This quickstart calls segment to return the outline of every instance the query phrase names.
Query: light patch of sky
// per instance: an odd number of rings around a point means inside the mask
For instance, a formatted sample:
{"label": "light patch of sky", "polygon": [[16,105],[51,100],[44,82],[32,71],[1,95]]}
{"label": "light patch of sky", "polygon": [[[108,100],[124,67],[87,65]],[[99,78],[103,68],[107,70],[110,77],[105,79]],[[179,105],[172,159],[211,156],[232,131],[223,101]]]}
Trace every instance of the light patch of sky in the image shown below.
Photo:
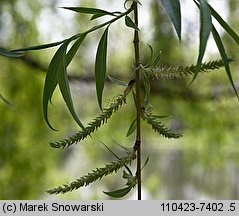
{"label": "light patch of sky", "polygon": [[1,46],[7,46],[5,45],[9,43],[9,35],[10,35],[14,34],[14,30],[12,26],[13,26],[13,20],[11,16],[8,12],[4,12],[1,14],[2,24],[1,28],[5,30],[3,31],[1,31],[1,40],[0,42]]}
{"label": "light patch of sky", "polygon": [[[213,8],[217,11],[224,20],[227,20],[229,15],[228,7],[226,6],[227,4],[227,0],[211,0],[209,2]],[[208,49],[207,48],[209,56],[210,55],[214,55],[212,54],[218,53],[216,45],[212,37],[212,35],[209,40]],[[216,20],[213,19],[213,23],[216,29],[217,29],[220,34],[221,32],[222,34],[223,30]]]}
{"label": "light patch of sky", "polygon": [[[54,11],[53,10],[50,6],[50,2],[46,2],[46,4],[43,4],[40,16],[38,23],[38,29],[40,33],[39,38],[40,41],[44,41],[45,42],[62,40],[64,38],[70,36],[68,30],[71,30],[72,28],[71,24],[75,15],[76,14],[71,11],[65,10],[60,8],[60,7],[67,6],[75,6],[79,4],[77,0],[73,0],[69,1],[59,0]],[[64,30],[63,32],[63,28],[64,26]]]}
{"label": "light patch of sky", "polygon": [[19,1],[17,2],[16,3],[16,7],[18,11],[23,11],[25,12],[21,14],[23,17],[29,20],[31,20],[32,16],[33,18],[33,13],[26,2],[23,2]]}

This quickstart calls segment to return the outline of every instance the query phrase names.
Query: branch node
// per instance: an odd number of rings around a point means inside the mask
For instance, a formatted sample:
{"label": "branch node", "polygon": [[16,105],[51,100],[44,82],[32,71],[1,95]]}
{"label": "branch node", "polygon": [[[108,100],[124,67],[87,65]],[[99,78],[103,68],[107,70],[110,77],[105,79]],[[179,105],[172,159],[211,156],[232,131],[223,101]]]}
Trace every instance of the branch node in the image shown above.
{"label": "branch node", "polygon": [[137,151],[140,147],[141,141],[140,140],[136,140],[134,147],[133,146],[134,151]]}

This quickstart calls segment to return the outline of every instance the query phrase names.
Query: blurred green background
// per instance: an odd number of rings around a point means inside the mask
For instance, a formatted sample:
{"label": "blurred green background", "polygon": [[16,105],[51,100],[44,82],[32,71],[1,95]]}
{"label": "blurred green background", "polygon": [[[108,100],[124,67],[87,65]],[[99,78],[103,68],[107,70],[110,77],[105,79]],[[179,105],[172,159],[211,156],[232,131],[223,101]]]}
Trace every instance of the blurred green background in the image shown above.
{"label": "blurred green background", "polygon": [[[120,155],[122,152],[114,142],[115,141],[127,147],[132,147],[134,143],[134,136],[126,137],[127,130],[135,115],[134,104],[128,98],[128,103],[102,128],[90,138],[65,150],[52,149],[47,143],[66,137],[79,129],[70,116],[59,93],[54,93],[53,106],[50,106],[50,120],[59,131],[55,132],[49,129],[44,121],[42,111],[42,94],[46,69],[56,49],[31,52],[20,58],[14,59],[0,57],[0,93],[11,102],[13,106],[9,106],[0,99],[0,199],[110,199],[101,191],[109,191],[121,187],[125,183],[121,179],[122,172],[117,173],[87,187],[64,195],[48,196],[45,190],[71,181],[82,175],[115,159],[100,142],[101,140]],[[185,136],[179,140],[168,140],[160,137],[151,130],[149,126],[143,123],[143,161],[150,155],[150,160],[143,172],[143,199],[239,199],[239,148],[238,144],[239,134],[239,103],[231,88],[224,70],[218,70],[209,74],[199,75],[193,85],[188,85],[191,80],[169,81],[152,81],[151,102],[157,113],[174,117],[163,120],[170,128],[182,131]],[[109,0],[71,0],[67,1],[59,0],[50,1],[44,0],[0,0],[0,47],[10,49],[56,41],[85,30],[97,22],[90,23],[88,15],[81,15],[58,8],[62,6],[94,6],[115,11],[123,9],[122,2]],[[161,63],[190,65],[196,62],[198,45],[198,12],[192,1],[186,0],[182,1],[183,35],[181,44],[178,42],[169,20],[159,1],[141,1],[143,5],[140,9],[141,58],[143,63],[147,62],[149,51],[146,44],[151,44],[158,51],[162,51]],[[85,124],[97,115],[99,111],[97,104],[94,83],[94,57],[101,32],[97,32],[87,38],[70,67],[69,76],[75,105],[80,117]],[[121,21],[111,27],[109,38],[108,73],[127,82],[132,67],[133,57],[132,30],[123,26],[125,22]],[[209,1],[231,25],[239,33],[239,2],[235,0]],[[225,34],[223,38],[230,56],[237,60],[231,64],[235,85],[239,87],[239,79],[238,75],[239,63],[238,47]],[[104,103],[125,89],[108,82],[105,89]],[[210,42],[207,49],[206,61],[219,58],[214,44]],[[136,199],[136,190],[127,195],[126,199]]]}

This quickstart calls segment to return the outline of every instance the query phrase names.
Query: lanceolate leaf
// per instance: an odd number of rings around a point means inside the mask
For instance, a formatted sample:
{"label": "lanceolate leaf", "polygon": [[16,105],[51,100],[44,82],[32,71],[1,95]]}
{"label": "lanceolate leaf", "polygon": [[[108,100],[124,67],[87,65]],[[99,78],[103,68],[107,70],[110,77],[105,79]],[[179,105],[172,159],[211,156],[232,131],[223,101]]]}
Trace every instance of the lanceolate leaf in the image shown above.
{"label": "lanceolate leaf", "polygon": [[237,33],[227,24],[215,10],[209,5],[212,15],[219,23],[229,35],[233,38],[235,42],[239,45],[239,37]]}
{"label": "lanceolate leaf", "polygon": [[65,9],[71,10],[78,13],[90,14],[94,14],[93,15],[90,20],[93,20],[103,16],[108,15],[115,16],[114,12],[111,12],[95,8],[81,7],[62,7]]}
{"label": "lanceolate leaf", "polygon": [[224,63],[225,69],[230,82],[234,90],[236,95],[238,98],[239,99],[238,93],[233,81],[231,74],[230,68],[229,64],[230,60],[228,57],[223,44],[219,34],[215,28],[214,25],[212,29],[213,37],[216,43],[220,54]]}
{"label": "lanceolate leaf", "polygon": [[106,15],[110,15],[108,14],[94,14],[91,18],[90,20],[92,20],[102,17]]}
{"label": "lanceolate leaf", "polygon": [[[208,5],[205,1],[206,0],[200,0],[200,41],[199,50],[199,54],[197,62],[197,66],[195,74],[193,79],[192,82],[194,81],[200,70],[203,57],[205,53],[206,47],[207,42],[212,28],[212,24],[211,13],[210,9]],[[195,3],[197,4],[196,1]]]}
{"label": "lanceolate leaf", "polygon": [[101,15],[114,15],[112,14],[114,13],[103,10],[95,8],[81,7],[61,7],[64,9],[71,10],[78,13],[90,14]]}
{"label": "lanceolate leaf", "polygon": [[136,127],[136,119],[134,119],[130,126],[126,135],[127,138],[129,136],[135,131]]}
{"label": "lanceolate leaf", "polygon": [[63,44],[63,54],[61,58],[61,62],[59,66],[58,73],[58,81],[61,93],[66,104],[72,116],[79,126],[83,129],[85,128],[79,119],[74,107],[71,95],[69,84],[67,76],[67,72],[66,67],[67,67],[66,60],[66,50],[69,43],[67,42]]}
{"label": "lanceolate leaf", "polygon": [[24,48],[17,49],[10,51],[12,52],[27,51],[33,50],[37,50],[49,48],[57,46],[65,42],[65,40],[63,40],[61,41],[52,43],[40,45],[32,46]]}
{"label": "lanceolate leaf", "polygon": [[80,36],[72,46],[70,50],[68,52],[66,56],[66,65],[68,66],[78,50],[85,38],[87,34],[82,34],[82,36]]}
{"label": "lanceolate leaf", "polygon": [[132,20],[129,16],[126,15],[125,18],[125,22],[126,26],[127,26],[136,30],[136,31],[140,31],[138,27]]}
{"label": "lanceolate leaf", "polygon": [[74,56],[77,50],[81,44],[85,37],[85,35],[84,35],[78,39],[66,55],[66,50],[68,45],[70,41],[67,41],[61,45],[61,46],[57,51],[53,57],[48,68],[45,80],[43,96],[43,112],[45,120],[48,125],[51,129],[55,130],[51,125],[48,118],[48,106],[49,102],[58,83],[59,82],[60,89],[64,100],[65,101],[70,112],[72,116],[79,125],[83,128],[83,126],[81,123],[74,110],[73,104],[72,102],[67,79],[66,71],[66,67],[70,62]]}
{"label": "lanceolate leaf", "polygon": [[48,125],[51,129],[55,130],[51,125],[48,118],[48,104],[51,99],[53,93],[57,85],[57,74],[59,67],[60,64],[62,64],[62,60],[66,47],[64,43],[57,51],[53,57],[49,65],[46,76],[44,85],[43,98],[43,112],[45,120]]}
{"label": "lanceolate leaf", "polygon": [[[118,146],[123,149],[123,150],[129,154],[133,153],[132,152],[132,148],[126,147],[125,146],[120,144],[111,137],[112,141]],[[132,172],[128,172],[131,173],[132,175]]]}
{"label": "lanceolate leaf", "polygon": [[106,70],[107,52],[107,45],[108,31],[109,25],[104,32],[100,40],[97,50],[95,64],[95,71],[96,85],[96,89],[98,101],[98,103],[101,109],[102,109],[102,98],[104,86],[106,78]]}
{"label": "lanceolate leaf", "polygon": [[144,164],[141,169],[142,170],[143,170],[145,166],[146,166],[149,161],[149,155],[146,159],[145,163]]}
{"label": "lanceolate leaf", "polygon": [[178,36],[179,40],[181,40],[181,14],[180,1],[178,0],[161,0],[164,7],[173,24]]}
{"label": "lanceolate leaf", "polygon": [[[107,145],[100,141],[101,143],[102,144],[106,147],[109,152],[110,150],[110,153],[114,155],[117,159],[121,159],[107,146]],[[132,176],[132,173],[130,169],[126,164],[125,167]],[[125,171],[124,170],[124,172],[125,172]]]}
{"label": "lanceolate leaf", "polygon": [[0,48],[0,55],[2,55],[6,57],[19,57],[23,55],[24,54],[20,52],[16,52],[8,51],[4,49]]}
{"label": "lanceolate leaf", "polygon": [[116,198],[121,198],[125,196],[125,195],[129,193],[132,188],[133,187],[129,186],[127,187],[113,191],[109,192],[104,192],[105,194],[111,197]]}
{"label": "lanceolate leaf", "polygon": [[152,65],[151,64],[153,58],[154,52],[152,46],[149,44],[147,44],[150,50],[150,57],[148,62],[145,66],[146,68]]}
{"label": "lanceolate leaf", "polygon": [[4,101],[7,105],[12,106],[13,106],[7,99],[0,94],[0,99]]}
{"label": "lanceolate leaf", "polygon": [[161,60],[162,52],[160,51],[157,55],[154,60],[149,66],[155,66],[159,64],[160,60]]}
{"label": "lanceolate leaf", "polygon": [[150,58],[148,64],[145,66],[144,67],[146,68],[158,65],[161,59],[162,54],[161,50],[153,59],[154,53],[152,46],[148,44],[148,45],[150,49]]}

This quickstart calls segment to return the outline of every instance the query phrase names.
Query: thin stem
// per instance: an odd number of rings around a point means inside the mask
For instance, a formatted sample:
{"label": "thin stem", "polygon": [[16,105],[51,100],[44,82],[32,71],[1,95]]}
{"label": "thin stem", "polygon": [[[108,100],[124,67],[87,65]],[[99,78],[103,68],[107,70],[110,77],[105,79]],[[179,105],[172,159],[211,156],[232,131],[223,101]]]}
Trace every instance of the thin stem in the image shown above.
{"label": "thin stem", "polygon": [[23,48],[11,50],[11,52],[25,51],[32,50],[36,50],[48,48],[52,47],[57,46],[67,41],[72,41],[79,38],[80,37],[84,35],[86,35],[103,27],[107,25],[109,25],[116,21],[120,19],[131,12],[133,9],[133,7],[132,7],[128,9],[128,10],[112,19],[99,25],[95,26],[84,32],[79,33],[74,35],[69,38],[56,42],[44,45],[28,47],[27,48]]}
{"label": "thin stem", "polygon": [[[137,154],[137,169],[136,173],[138,185],[138,200],[141,200],[141,126],[140,122],[141,110],[140,88],[140,80],[139,67],[140,63],[139,50],[139,35],[137,30],[135,30],[134,35],[134,41],[135,61],[135,71],[136,91],[136,103],[137,119],[136,117],[137,122],[136,127],[137,127],[136,134],[136,140],[134,148]],[[138,7],[137,2],[133,2],[134,14],[135,23],[138,27]]]}

